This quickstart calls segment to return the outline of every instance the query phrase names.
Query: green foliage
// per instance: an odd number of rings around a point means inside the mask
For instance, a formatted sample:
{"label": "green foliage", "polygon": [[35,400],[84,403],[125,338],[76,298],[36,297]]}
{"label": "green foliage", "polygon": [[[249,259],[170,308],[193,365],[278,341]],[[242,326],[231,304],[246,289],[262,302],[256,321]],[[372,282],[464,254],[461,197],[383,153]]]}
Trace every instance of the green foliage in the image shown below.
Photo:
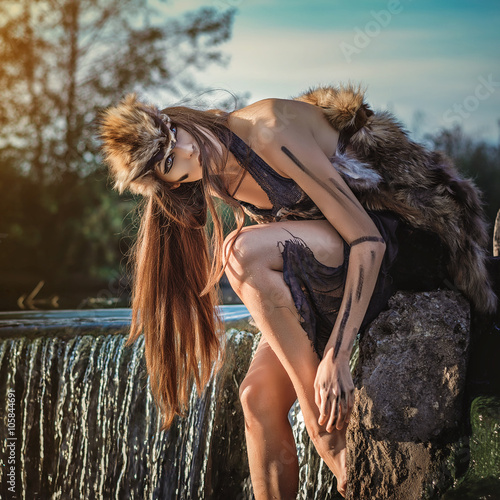
{"label": "green foliage", "polygon": [[0,210],[8,216],[1,219],[0,230],[5,236],[2,240],[2,257],[0,261],[0,270],[4,273],[18,270],[57,280],[67,275],[90,272],[97,275],[100,267],[113,266],[119,263],[120,241],[117,237],[122,231],[122,227],[130,212],[130,203],[121,199],[107,188],[104,177],[93,175],[82,177],[71,171],[64,172],[57,180],[40,189],[38,181],[29,176],[21,175],[10,166],[1,165],[0,188],[4,194],[0,199]]}
{"label": "green foliage", "polygon": [[[230,38],[234,11],[203,8],[178,18],[160,14],[147,0],[3,0],[0,5],[0,187],[2,194],[0,201],[0,271],[4,280],[9,276],[33,276],[33,280],[43,279],[56,281],[76,274],[103,278],[114,273],[130,243],[123,231],[124,224],[134,230],[129,221],[137,203],[132,197],[118,197],[107,183],[107,173],[100,160],[94,125],[100,110],[117,101],[126,93],[160,90],[173,98],[202,89],[191,78],[192,69],[198,71],[214,63],[224,64],[225,60],[219,46]],[[168,4],[162,8],[168,13]]]}
{"label": "green foliage", "polygon": [[456,487],[445,494],[442,500],[458,500],[497,499],[500,488],[500,399],[496,397],[488,397],[482,396],[474,399],[471,406],[471,415],[470,464],[469,469],[466,474],[458,483]]}
{"label": "green foliage", "polygon": [[[32,287],[41,279],[51,282],[83,282],[83,277],[108,280],[124,273],[125,256],[135,235],[137,199],[131,196],[119,196],[112,190],[99,157],[94,125],[98,111],[130,92],[162,91],[176,99],[190,93],[200,95],[202,89],[193,81],[192,70],[199,71],[214,63],[224,64],[225,58],[218,47],[230,38],[234,12],[205,7],[179,18],[161,17],[146,0],[3,0],[0,4],[0,188],[0,304],[4,297],[3,293],[15,281]],[[443,149],[454,158],[461,170],[473,178],[485,194],[486,208],[489,218],[493,221],[500,197],[500,153],[498,147],[467,137],[459,127],[428,138],[436,148]],[[235,227],[231,208],[221,205],[225,234]],[[209,103],[221,107],[234,106],[230,99],[223,103]],[[186,105],[198,105],[187,100]]]}

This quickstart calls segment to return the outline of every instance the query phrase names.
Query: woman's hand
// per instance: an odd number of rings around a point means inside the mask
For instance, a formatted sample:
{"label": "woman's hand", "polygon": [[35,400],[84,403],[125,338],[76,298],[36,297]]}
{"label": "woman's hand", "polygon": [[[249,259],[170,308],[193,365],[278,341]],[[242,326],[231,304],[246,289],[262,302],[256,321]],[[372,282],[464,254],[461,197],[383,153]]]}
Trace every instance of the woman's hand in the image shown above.
{"label": "woman's hand", "polygon": [[315,391],[315,401],[320,411],[320,415],[318,421],[319,425],[326,425],[327,432],[332,432],[336,429],[340,430],[347,424],[354,404],[354,386],[349,366],[349,360],[347,356],[339,355],[335,360],[333,356],[333,349],[328,349],[318,367],[314,385]]}

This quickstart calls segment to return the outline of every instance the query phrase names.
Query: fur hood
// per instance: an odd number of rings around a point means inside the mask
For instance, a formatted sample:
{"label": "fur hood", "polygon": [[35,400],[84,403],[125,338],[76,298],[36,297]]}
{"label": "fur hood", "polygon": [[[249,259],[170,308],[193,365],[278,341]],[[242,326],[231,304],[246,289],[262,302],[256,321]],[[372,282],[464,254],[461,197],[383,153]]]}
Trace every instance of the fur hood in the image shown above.
{"label": "fur hood", "polygon": [[479,312],[493,312],[496,308],[497,299],[492,289],[485,263],[486,257],[485,248],[488,241],[487,229],[480,200],[480,193],[471,180],[463,178],[458,172],[450,159],[442,153],[429,151],[421,145],[410,140],[402,125],[388,112],[373,112],[364,101],[364,93],[361,88],[350,85],[335,87],[317,87],[301,95],[295,99],[321,107],[330,123],[340,134],[337,156],[332,162],[364,206],[372,210],[390,210],[397,213],[412,226],[437,233],[450,252],[449,272],[454,279],[455,286],[470,299]]}
{"label": "fur hood", "polygon": [[104,158],[110,169],[114,182],[114,188],[121,193],[127,188],[133,193],[147,196],[151,196],[160,190],[161,186],[155,177],[147,174],[148,164],[158,152],[162,151],[162,156],[168,155],[175,145],[175,137],[167,125],[170,121],[169,117],[153,106],[139,101],[136,94],[129,94],[116,106],[106,109],[100,118],[100,136]]}

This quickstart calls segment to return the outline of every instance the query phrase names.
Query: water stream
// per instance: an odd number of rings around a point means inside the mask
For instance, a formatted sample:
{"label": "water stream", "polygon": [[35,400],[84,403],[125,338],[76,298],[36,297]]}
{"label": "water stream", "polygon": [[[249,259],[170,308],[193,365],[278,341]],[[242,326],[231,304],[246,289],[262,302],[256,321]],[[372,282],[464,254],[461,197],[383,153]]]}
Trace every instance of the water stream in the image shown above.
{"label": "water stream", "polygon": [[[130,347],[124,348],[130,317],[129,309],[43,312],[0,313],[0,498],[44,499],[251,499],[251,492],[244,440],[244,427],[237,390],[259,339],[248,322],[248,313],[243,306],[225,306],[223,310],[227,331],[227,359],[220,373],[212,379],[200,397],[193,391],[187,417],[178,419],[167,432],[159,432],[160,422],[150,392],[144,361],[144,343],[142,337]],[[307,436],[299,407],[295,404],[290,413],[299,456],[301,485],[299,497],[305,499],[336,498],[334,477],[317,455]],[[490,412],[481,407],[478,440],[474,447],[494,466],[498,465],[498,402]],[[490,477],[496,473],[478,463],[472,469],[476,477]],[[484,445],[490,438],[492,430],[497,435],[496,452],[489,456],[490,447]],[[486,426],[483,415],[489,415],[490,424]]]}
{"label": "water stream", "polygon": [[[220,414],[232,410],[221,406],[222,400],[231,396],[228,392],[237,390],[238,377],[242,377],[244,366],[232,374],[234,382],[228,385],[224,375],[212,379],[201,398],[193,393],[187,417],[176,422],[168,432],[160,432],[158,415],[150,394],[143,356],[144,342],[142,336],[132,347],[124,348],[130,316],[129,310],[65,311],[49,313],[1,314],[0,371],[0,393],[2,424],[0,431],[0,497],[13,498],[13,491],[8,489],[9,479],[13,478],[16,497],[24,499],[156,498],[235,498],[248,474],[240,459],[228,464],[231,446],[241,450],[241,432],[231,421],[225,422],[226,431],[214,428],[218,421],[227,419]],[[231,329],[228,358],[233,366],[235,356],[242,360],[249,359],[254,342],[253,335]],[[245,310],[236,306],[225,312],[229,324],[249,315]],[[225,448],[219,444],[230,437],[237,438]]]}
{"label": "water stream", "polygon": [[[227,332],[227,359],[221,372],[212,379],[200,397],[193,391],[187,417],[177,419],[168,431],[161,433],[158,414],[151,396],[144,361],[144,341],[142,337],[130,347],[125,347],[131,310],[107,310],[7,313],[0,314],[0,497],[26,499],[241,499],[252,498],[244,439],[244,426],[237,392],[259,338],[248,324],[248,311],[242,306],[223,306]],[[295,407],[291,413],[302,462],[301,475],[305,483],[304,494],[309,498],[324,498],[323,493],[335,491],[333,476],[320,462],[308,443],[299,408]],[[311,491],[319,480],[324,485],[315,492]]]}

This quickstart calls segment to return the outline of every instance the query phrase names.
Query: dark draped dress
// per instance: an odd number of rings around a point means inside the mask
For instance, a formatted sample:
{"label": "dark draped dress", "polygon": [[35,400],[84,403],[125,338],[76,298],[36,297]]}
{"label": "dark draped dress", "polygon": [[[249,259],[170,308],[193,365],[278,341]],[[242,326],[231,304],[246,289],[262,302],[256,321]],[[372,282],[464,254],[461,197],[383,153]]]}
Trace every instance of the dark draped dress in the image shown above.
{"label": "dark draped dress", "polygon": [[[391,211],[367,211],[386,243],[386,249],[374,291],[361,326],[360,333],[387,305],[388,299],[397,290],[408,290],[421,291],[452,286],[446,270],[447,252],[439,237],[435,234],[412,228]],[[290,237],[279,243],[283,258],[283,278],[290,290],[301,319],[301,323],[316,353],[321,358],[337,317],[342,300],[351,247],[344,241],[344,262],[338,267],[329,267],[319,262],[304,241],[290,233]],[[230,149],[240,165],[252,176],[268,196],[273,209],[261,209],[246,202],[239,202],[246,213],[258,223],[286,220],[326,219],[315,204],[292,179],[281,176],[236,135],[232,133]]]}

